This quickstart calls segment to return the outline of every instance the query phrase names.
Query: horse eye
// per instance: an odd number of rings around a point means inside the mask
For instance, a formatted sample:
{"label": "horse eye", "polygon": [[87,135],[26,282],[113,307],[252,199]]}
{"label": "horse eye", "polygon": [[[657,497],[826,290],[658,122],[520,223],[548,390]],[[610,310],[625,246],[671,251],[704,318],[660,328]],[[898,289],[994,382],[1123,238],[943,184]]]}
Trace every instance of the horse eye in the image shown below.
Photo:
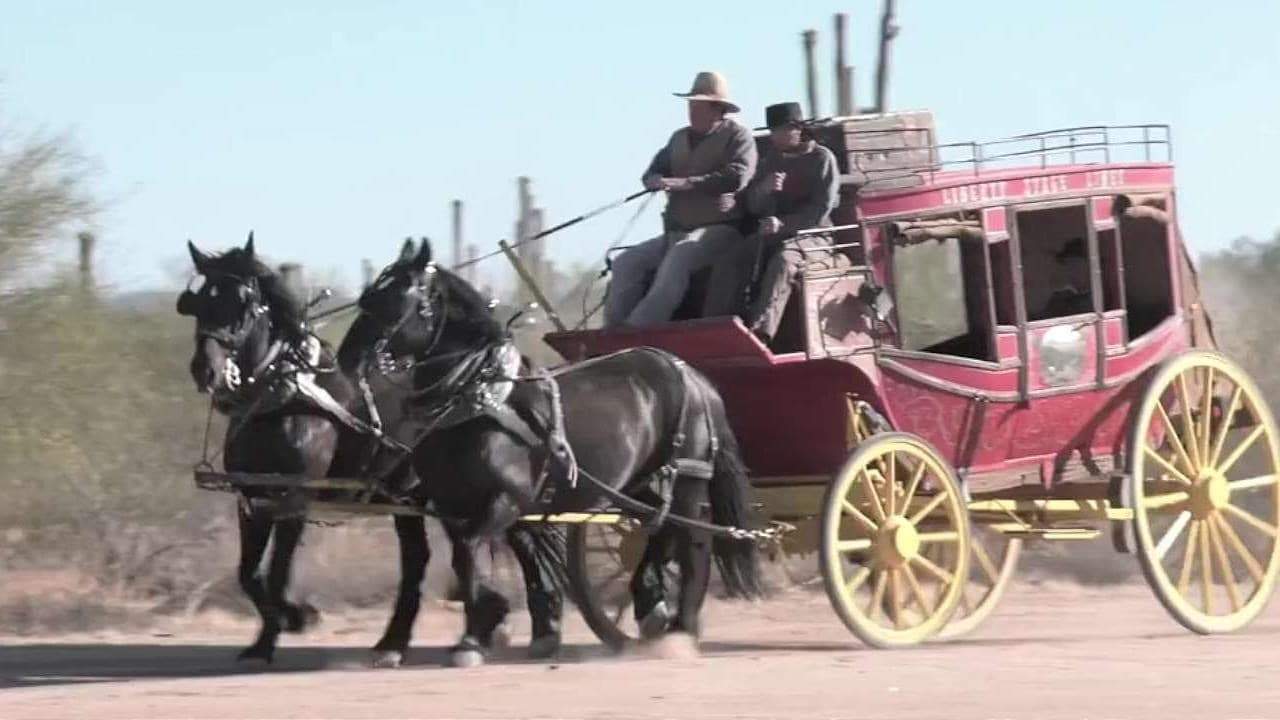
{"label": "horse eye", "polygon": [[219,289],[215,286],[210,288],[209,293],[210,298],[217,298],[219,295]]}

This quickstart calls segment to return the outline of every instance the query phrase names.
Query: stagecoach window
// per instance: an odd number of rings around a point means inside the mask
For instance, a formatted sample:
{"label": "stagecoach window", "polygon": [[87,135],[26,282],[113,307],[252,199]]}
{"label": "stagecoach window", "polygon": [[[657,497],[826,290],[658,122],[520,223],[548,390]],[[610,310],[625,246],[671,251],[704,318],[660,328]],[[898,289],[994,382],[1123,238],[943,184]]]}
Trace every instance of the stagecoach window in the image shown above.
{"label": "stagecoach window", "polygon": [[1152,330],[1173,313],[1172,264],[1170,260],[1168,229],[1167,223],[1155,218],[1122,216],[1119,221],[1122,258],[1124,262],[1124,295],[1130,338],[1136,338]]}
{"label": "stagecoach window", "polygon": [[907,350],[915,350],[978,359],[992,359],[987,329],[983,319],[987,310],[986,274],[983,242],[949,238],[913,243],[895,243],[893,251],[893,269],[901,348]]}
{"label": "stagecoach window", "polygon": [[1092,265],[1088,248],[1089,220],[1084,204],[1064,207],[1018,211],[1017,228],[1028,321],[1034,321],[1092,313],[1094,309],[1092,294]]}

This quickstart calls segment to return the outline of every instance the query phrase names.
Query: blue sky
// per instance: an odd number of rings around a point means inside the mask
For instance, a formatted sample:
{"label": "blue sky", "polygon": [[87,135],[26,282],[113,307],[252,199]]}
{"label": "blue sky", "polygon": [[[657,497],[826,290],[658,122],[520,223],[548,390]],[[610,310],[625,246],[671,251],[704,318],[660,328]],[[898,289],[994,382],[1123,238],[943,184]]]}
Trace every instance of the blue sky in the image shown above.
{"label": "blue sky", "polygon": [[[450,199],[465,200],[467,238],[485,250],[513,232],[516,175],[528,174],[552,223],[636,189],[639,174],[656,148],[683,119],[684,108],[669,93],[686,88],[697,69],[724,71],[751,125],[761,124],[764,104],[803,96],[800,31],[818,28],[822,103],[831,110],[831,15],[840,10],[852,16],[851,54],[860,102],[869,102],[880,1],[780,3],[715,2],[319,2],[218,2],[6,2],[0,23],[0,113],[11,126],[71,130],[102,168],[99,183],[112,208],[101,218],[105,273],[116,286],[129,289],[170,285],[188,237],[209,248],[227,247],[255,228],[260,250],[319,269],[335,268],[354,286],[362,256],[384,265],[405,235],[428,235],[447,253]],[[1265,236],[1280,228],[1276,173],[1280,158],[1280,3],[1259,1],[1075,0],[1068,2],[901,0],[891,99],[894,108],[932,108],[943,140],[984,139],[1063,126],[1098,123],[1171,122],[1184,233],[1196,252],[1214,249],[1243,234]],[[630,211],[618,211],[555,238],[554,258],[592,262],[621,229]],[[658,223],[651,211],[632,236],[637,240]],[[507,274],[499,259],[484,266],[496,278]]]}

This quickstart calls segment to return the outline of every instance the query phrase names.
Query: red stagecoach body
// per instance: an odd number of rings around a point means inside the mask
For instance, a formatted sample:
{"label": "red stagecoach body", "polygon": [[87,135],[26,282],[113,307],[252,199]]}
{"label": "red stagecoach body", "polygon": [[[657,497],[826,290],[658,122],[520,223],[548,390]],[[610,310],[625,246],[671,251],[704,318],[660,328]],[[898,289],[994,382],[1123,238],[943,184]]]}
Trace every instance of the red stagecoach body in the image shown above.
{"label": "red stagecoach body", "polygon": [[[1106,481],[1125,440],[1132,406],[1141,393],[1141,375],[1188,347],[1213,345],[1192,268],[1177,228],[1173,165],[1165,126],[1096,127],[1037,134],[984,144],[936,145],[928,113],[903,113],[827,123],[814,133],[842,160],[843,190],[835,222],[861,226],[836,234],[851,261],[846,269],[805,272],[773,349],[762,344],[735,318],[707,318],[639,328],[552,333],[545,340],[566,358],[577,359],[642,345],[668,349],[706,373],[720,389],[756,486],[824,484],[849,453],[845,418],[851,398],[868,402],[895,427],[929,440],[962,475],[970,492],[1025,490],[1041,494],[1077,481]],[[1074,238],[1083,242],[1088,261],[1088,306],[1072,312],[1042,312],[1054,278],[1053,256]],[[888,316],[877,319],[863,287],[884,288],[894,303]]]}

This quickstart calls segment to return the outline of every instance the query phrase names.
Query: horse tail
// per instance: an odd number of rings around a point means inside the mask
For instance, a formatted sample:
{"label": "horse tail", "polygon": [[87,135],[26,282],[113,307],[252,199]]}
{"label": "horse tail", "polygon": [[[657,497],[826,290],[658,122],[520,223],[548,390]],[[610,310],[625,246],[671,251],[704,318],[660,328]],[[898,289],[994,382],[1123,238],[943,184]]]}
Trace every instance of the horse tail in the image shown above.
{"label": "horse tail", "polygon": [[[715,524],[740,528],[751,528],[750,491],[747,469],[742,461],[736,438],[729,424],[721,398],[704,378],[699,378],[706,408],[719,443],[713,462],[714,470],[709,485],[709,491],[712,520]],[[756,543],[748,538],[742,540],[718,535],[713,540],[713,554],[729,596],[750,599],[762,597],[764,592]]]}

